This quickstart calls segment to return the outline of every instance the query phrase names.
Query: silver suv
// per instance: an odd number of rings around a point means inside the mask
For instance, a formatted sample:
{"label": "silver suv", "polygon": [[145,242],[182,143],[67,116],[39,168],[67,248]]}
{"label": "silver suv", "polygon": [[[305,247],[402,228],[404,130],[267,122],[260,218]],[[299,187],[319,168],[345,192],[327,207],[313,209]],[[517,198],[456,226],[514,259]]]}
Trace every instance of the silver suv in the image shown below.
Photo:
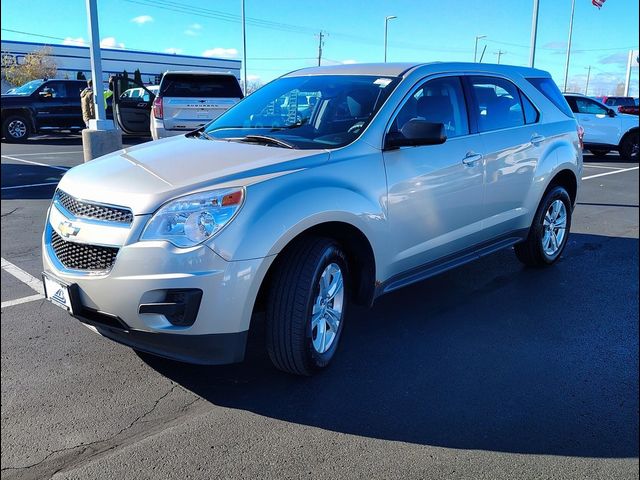
{"label": "silver suv", "polygon": [[581,141],[576,119],[546,71],[500,65],[452,63],[352,65],[314,68],[293,72],[266,85],[203,128],[192,133],[128,148],[70,170],[61,181],[50,208],[43,238],[46,297],[100,334],[142,351],[192,363],[215,364],[242,361],[253,313],[266,312],[266,348],[276,368],[304,376],[328,366],[337,349],[351,302],[370,306],[378,296],[510,246],[525,265],[542,266],[556,262],[566,245],[582,169]]}

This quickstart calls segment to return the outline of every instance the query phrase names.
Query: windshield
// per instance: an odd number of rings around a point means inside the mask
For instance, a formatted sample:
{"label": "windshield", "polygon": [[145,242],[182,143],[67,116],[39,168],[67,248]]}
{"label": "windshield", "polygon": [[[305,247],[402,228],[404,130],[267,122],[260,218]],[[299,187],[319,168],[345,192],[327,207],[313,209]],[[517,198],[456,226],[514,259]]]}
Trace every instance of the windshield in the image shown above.
{"label": "windshield", "polygon": [[[300,149],[337,148],[353,142],[365,128],[399,82],[399,78],[393,78],[370,76],[324,75],[280,78],[268,84],[247,97],[207,126],[205,131],[207,136],[219,139],[260,142],[259,136],[263,140],[268,137]],[[282,146],[276,142],[269,142],[269,145]]]}
{"label": "windshield", "polygon": [[45,80],[34,80],[12,90],[10,94],[23,95],[29,95],[35,91]]}

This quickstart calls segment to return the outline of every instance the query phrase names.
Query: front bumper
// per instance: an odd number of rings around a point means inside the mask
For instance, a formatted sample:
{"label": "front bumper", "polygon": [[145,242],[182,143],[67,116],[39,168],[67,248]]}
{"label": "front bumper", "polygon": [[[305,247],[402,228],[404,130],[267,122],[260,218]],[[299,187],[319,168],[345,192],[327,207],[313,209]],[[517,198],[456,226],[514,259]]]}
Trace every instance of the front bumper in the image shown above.
{"label": "front bumper", "polygon": [[[48,244],[52,225],[48,225],[43,238],[43,260],[44,272],[68,284],[76,285],[77,302],[81,307],[73,314],[82,322],[91,326],[100,334],[141,351],[192,363],[217,364],[234,362],[242,360],[254,302],[259,288],[259,284],[270,262],[270,258],[231,262],[227,262],[205,245],[185,249],[177,248],[167,242],[136,242],[121,247],[110,271],[97,274],[62,270]],[[141,313],[141,306],[163,302],[168,291],[186,289],[202,290],[202,295],[193,325],[185,326],[172,324],[166,316],[158,313]]]}

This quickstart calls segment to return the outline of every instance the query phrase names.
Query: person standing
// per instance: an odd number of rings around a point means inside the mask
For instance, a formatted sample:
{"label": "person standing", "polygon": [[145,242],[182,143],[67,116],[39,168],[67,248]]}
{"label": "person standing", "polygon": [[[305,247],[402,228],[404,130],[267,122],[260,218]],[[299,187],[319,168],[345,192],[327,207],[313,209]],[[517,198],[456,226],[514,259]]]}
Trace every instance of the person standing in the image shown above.
{"label": "person standing", "polygon": [[95,118],[95,108],[93,98],[92,80],[88,78],[87,83],[87,87],[82,91],[80,95],[81,99],[81,103],[82,113],[83,119],[87,128],[89,127],[89,120]]}

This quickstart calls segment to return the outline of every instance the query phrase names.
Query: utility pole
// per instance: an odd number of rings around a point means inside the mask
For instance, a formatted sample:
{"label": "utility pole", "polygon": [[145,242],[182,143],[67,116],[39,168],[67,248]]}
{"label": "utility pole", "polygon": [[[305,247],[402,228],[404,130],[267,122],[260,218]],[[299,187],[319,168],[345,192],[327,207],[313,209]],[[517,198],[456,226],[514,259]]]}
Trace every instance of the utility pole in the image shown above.
{"label": "utility pole", "polygon": [[634,52],[633,50],[629,50],[628,57],[626,73],[625,79],[624,96],[628,96],[629,94],[629,90],[633,60]]}
{"label": "utility pole", "polygon": [[589,96],[588,95],[588,90],[590,78],[591,67],[589,64],[588,69],[588,71],[587,76],[585,90],[585,95]]}
{"label": "utility pole", "polygon": [[493,53],[497,55],[497,64],[500,64],[500,60],[502,55],[507,53],[506,51],[498,50],[498,51]]}
{"label": "utility pole", "polygon": [[324,44],[324,40],[323,39],[325,35],[325,33],[321,30],[318,36],[319,37],[318,54],[318,66],[322,65],[321,64],[322,52],[322,48]]}
{"label": "utility pole", "polygon": [[487,45],[485,44],[479,60],[479,63],[482,63],[484,55],[486,51],[487,47]]}
{"label": "utility pole", "polygon": [[570,59],[571,44],[572,38],[573,22],[574,18],[575,6],[575,0],[572,0],[572,4],[571,11],[569,29],[569,33],[567,49],[564,77],[564,83],[563,92],[567,92],[568,75]]}
{"label": "utility pole", "polygon": [[532,28],[531,33],[530,48],[530,52],[529,67],[533,68],[535,63],[535,54],[537,34],[538,15],[539,7],[539,0],[533,0]]}
{"label": "utility pole", "polygon": [[474,56],[474,63],[478,62],[477,61],[477,54],[478,40],[484,38],[486,38],[486,35],[478,35],[475,37]]}

